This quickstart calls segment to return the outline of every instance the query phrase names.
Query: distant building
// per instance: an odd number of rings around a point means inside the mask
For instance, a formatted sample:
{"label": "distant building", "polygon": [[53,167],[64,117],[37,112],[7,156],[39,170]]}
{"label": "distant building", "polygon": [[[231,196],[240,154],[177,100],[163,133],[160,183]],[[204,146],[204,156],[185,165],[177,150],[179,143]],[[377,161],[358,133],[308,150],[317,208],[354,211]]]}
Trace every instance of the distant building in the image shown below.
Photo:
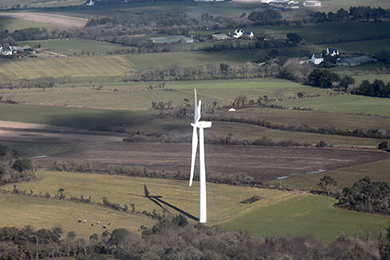
{"label": "distant building", "polygon": [[324,59],[322,55],[323,54],[313,54],[310,60],[313,64],[317,65],[322,63]]}
{"label": "distant building", "polygon": [[149,39],[152,40],[153,43],[170,44],[171,43],[193,43],[194,41],[192,38],[184,36],[167,36],[163,37],[153,37]]}
{"label": "distant building", "polygon": [[356,66],[360,65],[364,63],[372,62],[376,62],[378,60],[369,56],[363,55],[361,56],[355,56],[344,58],[340,58],[337,62],[338,65],[352,66]]}
{"label": "distant building", "polygon": [[333,48],[327,48],[326,50],[326,54],[327,56],[331,56],[333,57],[338,56],[340,55],[338,50]]}
{"label": "distant building", "polygon": [[244,32],[243,37],[249,39],[253,39],[254,37],[254,36],[253,32]]}
{"label": "distant building", "polygon": [[244,33],[244,31],[240,29],[241,30],[238,30],[236,29],[233,34],[233,38],[238,39],[242,37]]}
{"label": "distant building", "polygon": [[94,0],[90,0],[86,2],[85,5],[88,6],[93,6],[96,4],[92,1]]}
{"label": "distant building", "polygon": [[213,34],[212,36],[214,40],[223,40],[230,39],[231,37],[225,34],[219,33],[215,33],[217,34]]}
{"label": "distant building", "polygon": [[308,1],[303,2],[303,6],[308,7],[320,7],[322,6],[321,1],[312,0],[308,0]]}

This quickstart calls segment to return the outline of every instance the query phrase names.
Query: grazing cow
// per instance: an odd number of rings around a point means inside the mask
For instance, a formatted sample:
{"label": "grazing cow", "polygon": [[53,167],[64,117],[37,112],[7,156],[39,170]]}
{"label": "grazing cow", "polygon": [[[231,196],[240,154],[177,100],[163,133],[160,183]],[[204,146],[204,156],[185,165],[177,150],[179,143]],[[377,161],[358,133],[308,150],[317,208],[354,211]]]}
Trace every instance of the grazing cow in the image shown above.
{"label": "grazing cow", "polygon": [[84,218],[83,223],[86,223],[88,221],[85,219]]}
{"label": "grazing cow", "polygon": [[106,225],[110,226],[111,223],[110,222]]}
{"label": "grazing cow", "polygon": [[103,226],[103,229],[106,229],[106,226]]}
{"label": "grazing cow", "polygon": [[95,224],[91,224],[92,228],[94,225]]}
{"label": "grazing cow", "polygon": [[79,223],[82,223],[82,220],[78,220]]}

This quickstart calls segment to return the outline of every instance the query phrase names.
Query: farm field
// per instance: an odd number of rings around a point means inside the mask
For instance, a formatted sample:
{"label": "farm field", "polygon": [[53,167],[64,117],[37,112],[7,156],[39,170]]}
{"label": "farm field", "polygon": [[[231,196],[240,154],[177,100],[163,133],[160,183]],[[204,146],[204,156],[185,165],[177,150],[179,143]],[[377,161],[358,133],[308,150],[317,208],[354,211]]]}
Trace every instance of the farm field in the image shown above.
{"label": "farm field", "polygon": [[87,19],[83,18],[67,16],[62,15],[45,13],[31,12],[0,12],[0,16],[4,16],[18,19],[31,22],[35,22],[49,24],[57,28],[81,28],[85,26],[87,22]]}
{"label": "farm field", "polygon": [[305,194],[301,194],[292,197],[277,204],[269,205],[271,206],[256,209],[249,213],[221,225],[223,228],[236,231],[241,229],[248,230],[249,233],[264,237],[277,234],[286,234],[292,236],[313,236],[319,238],[328,243],[332,242],[336,237],[343,234],[348,235],[353,235],[364,234],[364,232],[376,232],[387,227],[389,220],[389,216],[384,216],[361,213],[331,207],[337,201],[329,197]]}
{"label": "farm field", "polygon": [[7,16],[0,15],[0,30],[8,30],[11,32],[21,29],[32,27],[40,27],[49,29],[53,29],[54,27],[49,24],[41,22],[37,22],[27,21]]}
{"label": "farm field", "polygon": [[[334,22],[324,23],[308,24],[300,26],[277,26],[279,27],[272,26],[250,27],[245,30],[252,30],[256,35],[263,34],[278,39],[286,39],[286,34],[293,32],[299,34],[304,39],[307,44],[321,44],[354,41],[358,44],[357,41],[370,39],[389,38],[388,22],[379,23],[365,22],[358,22]],[[329,35],[333,35],[330,39]]]}
{"label": "farm field", "polygon": [[[30,197],[1,192],[0,195],[0,227],[13,226],[21,228],[27,225],[30,225],[37,229],[44,228],[50,229],[54,226],[60,225],[66,233],[74,230],[79,237],[87,238],[94,233],[101,233],[104,231],[96,226],[92,227],[89,225],[98,221],[105,224],[111,222],[109,230],[122,227],[129,229],[133,232],[138,233],[138,229],[142,224],[151,225],[156,221],[141,215],[130,215],[126,213],[112,210],[100,206],[88,205],[84,203],[75,203],[63,200],[63,201],[58,200],[34,197]],[[87,223],[78,223],[78,219],[87,220]]]}
{"label": "farm field", "polygon": [[18,42],[22,45],[28,45],[35,46],[40,45],[41,50],[46,50],[65,55],[99,55],[103,55],[110,51],[114,52],[126,48],[120,45],[106,42],[90,40],[82,39],[49,39],[47,40],[23,41]]}
{"label": "farm field", "polygon": [[123,77],[130,68],[133,67],[131,63],[122,56],[94,56],[90,57],[55,57],[33,58],[28,58],[20,60],[7,60],[0,65],[0,78],[7,80],[23,79],[33,79],[43,77],[55,77],[53,78],[64,77],[74,78],[85,77]]}
{"label": "farm field", "polygon": [[[386,227],[390,217],[370,215],[332,208],[334,200],[330,198],[283,191],[232,186],[208,183],[208,213],[210,225],[222,223],[223,228],[234,230],[241,228],[246,229],[251,233],[261,236],[273,236],[281,233],[300,236],[312,235],[325,241],[330,242],[343,233],[350,235],[359,233],[364,225],[364,231],[375,232]],[[25,190],[33,189],[35,193],[48,191],[52,194],[56,193],[59,187],[63,187],[65,196],[91,196],[92,200],[100,203],[103,196],[112,202],[121,204],[134,203],[136,211],[149,210],[162,210],[158,206],[144,197],[144,184],[148,189],[151,196],[162,196],[162,200],[196,216],[198,212],[198,182],[190,189],[186,181],[175,181],[155,179],[114,176],[95,174],[65,173],[44,171],[40,170],[37,174],[37,180],[32,182],[18,184],[18,189]],[[93,213],[93,221],[97,220],[110,222],[116,226],[122,225],[134,231],[142,224],[151,225],[152,221],[148,218],[128,215],[107,209],[63,201],[33,198],[1,193],[0,197],[9,201],[17,201],[19,207],[8,208],[6,214],[12,214],[19,213],[18,226],[23,226],[23,221],[28,223],[32,219],[30,211],[23,211],[32,207],[41,211],[35,215],[47,214],[46,223],[41,223],[42,219],[35,219],[37,229],[41,226],[47,227],[53,215],[62,213],[63,207],[74,214],[71,216],[64,214],[60,219],[68,222],[67,230],[81,230],[77,233],[86,234],[98,231],[92,227],[77,223],[77,218],[84,218],[85,210],[78,210],[83,207]],[[252,204],[243,204],[239,202],[256,195],[261,196],[260,200]],[[99,210],[111,213],[105,217],[100,218]],[[12,191],[12,184],[4,188]],[[247,223],[244,227],[236,223]],[[338,220],[329,223],[328,219]],[[175,213],[172,209],[168,208],[169,212]],[[51,202],[56,202],[52,209]],[[3,209],[0,214],[5,214]],[[58,219],[52,219],[54,223]],[[1,203],[2,207],[6,204]]]}
{"label": "farm field", "polygon": [[341,190],[345,187],[354,185],[352,184],[366,176],[370,177],[374,181],[379,181],[390,182],[390,180],[387,169],[389,168],[390,164],[390,160],[382,160],[379,161],[340,168],[323,173],[309,175],[295,176],[291,178],[285,180],[277,181],[269,181],[270,184],[284,187],[288,187],[296,189],[305,190],[320,189],[317,185],[319,179],[325,175],[330,176],[336,180],[337,180],[337,184],[336,189]]}
{"label": "farm field", "polygon": [[306,111],[286,109],[275,109],[263,107],[257,107],[253,108],[238,109],[235,113],[230,113],[223,111],[218,111],[218,115],[222,117],[239,118],[243,118],[255,120],[262,120],[274,123],[296,125],[307,125],[316,128],[325,128],[330,126],[341,129],[352,129],[361,128],[370,129],[374,128],[390,130],[390,118],[385,117],[361,115],[344,113],[339,113],[319,111]]}
{"label": "farm field", "polygon": [[[339,43],[332,43],[330,47],[335,48],[340,51],[341,54],[349,53],[356,54],[360,54],[362,53],[374,55],[380,51],[383,50],[389,50],[390,48],[390,39],[381,39],[377,40],[369,40],[355,41]],[[329,47],[329,44],[322,45],[321,44],[317,45],[307,46],[314,50],[318,51],[316,52],[320,52],[323,50],[327,50],[325,49]]]}
{"label": "farm field", "polygon": [[[20,183],[16,186],[21,190],[28,190],[33,189],[35,193],[42,192],[44,195],[47,191],[54,196],[59,188],[63,188],[65,196],[79,197],[82,193],[86,198],[90,196],[93,202],[102,203],[103,196],[113,203],[118,203],[122,206],[126,203],[130,209],[130,204],[135,204],[135,210],[141,212],[144,210],[151,212],[154,210],[162,214],[162,209],[157,205],[144,196],[144,186],[145,184],[151,196],[162,196],[161,200],[165,201],[194,216],[198,217],[199,206],[199,187],[198,182],[195,182],[193,187],[189,189],[187,181],[180,181],[160,179],[131,177],[99,174],[63,172],[58,172],[39,170],[36,175],[38,180],[25,183]],[[245,212],[250,211],[252,207],[266,206],[294,195],[292,192],[244,187],[233,186],[218,184],[208,183],[208,221],[210,225],[213,225],[242,214]],[[253,205],[239,203],[242,201],[256,195],[262,197],[262,200]],[[13,185],[3,186],[3,189],[9,190],[13,190]],[[171,208],[165,207],[168,211],[175,214],[179,213]],[[130,220],[133,216],[127,216]]]}
{"label": "farm field", "polygon": [[[283,147],[274,147],[227,145],[206,145],[206,149],[209,177],[216,175],[236,176],[242,173],[251,176],[257,181],[264,181],[284,176],[309,173],[321,169],[328,170],[359,163],[387,159],[389,155],[375,150],[338,149],[332,148],[323,149],[313,148]],[[111,166],[145,168],[157,171],[180,172],[187,172],[190,167],[191,144],[187,143],[180,144],[174,143],[142,143],[112,142],[101,145],[97,144],[73,151],[54,154],[45,159],[40,159],[36,162],[41,166],[51,166],[55,161],[73,163],[84,165],[88,163],[95,168],[107,169]]]}
{"label": "farm field", "polygon": [[315,8],[313,8],[310,10],[323,12],[326,11],[336,11],[341,8],[343,8],[347,10],[351,6],[369,6],[378,8],[379,7],[386,9],[390,8],[390,4],[388,1],[384,0],[375,0],[371,1],[361,0],[352,0],[354,1],[348,0],[323,0],[325,1],[321,1],[323,6],[319,9]]}
{"label": "farm field", "polygon": [[276,104],[284,106],[291,108],[295,106],[306,108],[310,108],[318,111],[322,111],[336,113],[343,113],[364,114],[384,116],[389,117],[390,115],[390,99],[361,96],[355,95],[343,95],[341,96],[330,96],[307,99],[276,102]]}
{"label": "farm field", "polygon": [[76,5],[80,5],[84,3],[86,1],[78,0],[56,0],[52,1],[42,0],[2,0],[0,3],[0,8],[3,9],[8,9],[17,7],[18,5],[22,8],[27,7],[58,7]]}
{"label": "farm field", "polygon": [[[326,95],[329,91],[322,89],[305,86],[291,81],[275,79],[249,79],[245,80],[229,80],[187,81],[165,82],[165,89],[157,88],[152,90],[148,87],[160,84],[156,82],[128,83],[120,82],[116,84],[110,83],[105,88],[105,83],[85,83],[78,85],[72,84],[58,85],[62,87],[42,90],[38,89],[6,90],[1,90],[0,93],[4,100],[11,99],[18,102],[45,105],[58,105],[74,107],[114,109],[146,110],[151,108],[151,102],[168,101],[172,101],[173,106],[182,105],[184,99],[192,100],[193,92],[194,88],[198,89],[200,99],[206,104],[210,104],[214,101],[217,101],[219,106],[230,105],[236,97],[245,94],[247,98],[256,100],[261,96],[267,95],[270,98],[278,98],[282,99],[290,96],[294,96],[299,92],[304,92],[308,94]],[[108,61],[115,62],[115,56],[104,56]],[[93,64],[97,64],[99,59],[92,59]]]}

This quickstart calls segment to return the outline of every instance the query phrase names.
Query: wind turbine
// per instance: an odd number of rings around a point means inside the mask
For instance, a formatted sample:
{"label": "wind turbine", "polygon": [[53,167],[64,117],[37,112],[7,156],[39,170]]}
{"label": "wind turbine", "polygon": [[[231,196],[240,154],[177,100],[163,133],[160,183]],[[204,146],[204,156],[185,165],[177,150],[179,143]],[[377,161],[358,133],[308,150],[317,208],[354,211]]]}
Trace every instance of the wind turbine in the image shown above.
{"label": "wind turbine", "polygon": [[[207,223],[207,213],[206,190],[206,175],[205,164],[204,141],[204,128],[211,128],[212,122],[203,121],[199,121],[201,117],[201,99],[198,104],[197,100],[197,96],[196,89],[194,89],[194,122],[190,124],[193,128],[192,145],[192,151],[191,166],[189,186],[191,187],[193,182],[194,170],[198,143],[199,141],[199,149],[200,171],[200,206],[199,223]],[[199,130],[199,140],[198,137],[198,128]]]}

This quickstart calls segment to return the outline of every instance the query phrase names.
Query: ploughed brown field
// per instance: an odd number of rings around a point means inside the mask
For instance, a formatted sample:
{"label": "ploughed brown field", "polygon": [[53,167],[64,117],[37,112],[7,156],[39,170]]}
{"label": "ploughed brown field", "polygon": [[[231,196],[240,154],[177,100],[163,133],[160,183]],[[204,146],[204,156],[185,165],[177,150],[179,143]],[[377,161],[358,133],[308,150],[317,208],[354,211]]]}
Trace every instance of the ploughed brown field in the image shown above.
{"label": "ploughed brown field", "polygon": [[[134,143],[122,142],[122,137],[118,135],[105,133],[73,130],[75,129],[28,124],[13,124],[2,121],[0,125],[0,143],[4,143],[12,147],[18,147],[28,143],[32,150],[36,145],[37,149],[42,145],[46,147],[51,146],[47,158],[34,159],[39,166],[46,166],[51,164],[55,161],[83,163],[87,162],[95,167],[124,166],[144,167],[151,170],[188,172],[190,167],[191,143],[176,144],[158,143]],[[389,158],[389,154],[374,150],[301,147],[273,147],[218,145],[205,145],[207,171],[228,174],[237,174],[244,173],[252,176],[259,181],[263,181],[280,177],[314,172],[320,170],[329,170],[342,167]]]}

